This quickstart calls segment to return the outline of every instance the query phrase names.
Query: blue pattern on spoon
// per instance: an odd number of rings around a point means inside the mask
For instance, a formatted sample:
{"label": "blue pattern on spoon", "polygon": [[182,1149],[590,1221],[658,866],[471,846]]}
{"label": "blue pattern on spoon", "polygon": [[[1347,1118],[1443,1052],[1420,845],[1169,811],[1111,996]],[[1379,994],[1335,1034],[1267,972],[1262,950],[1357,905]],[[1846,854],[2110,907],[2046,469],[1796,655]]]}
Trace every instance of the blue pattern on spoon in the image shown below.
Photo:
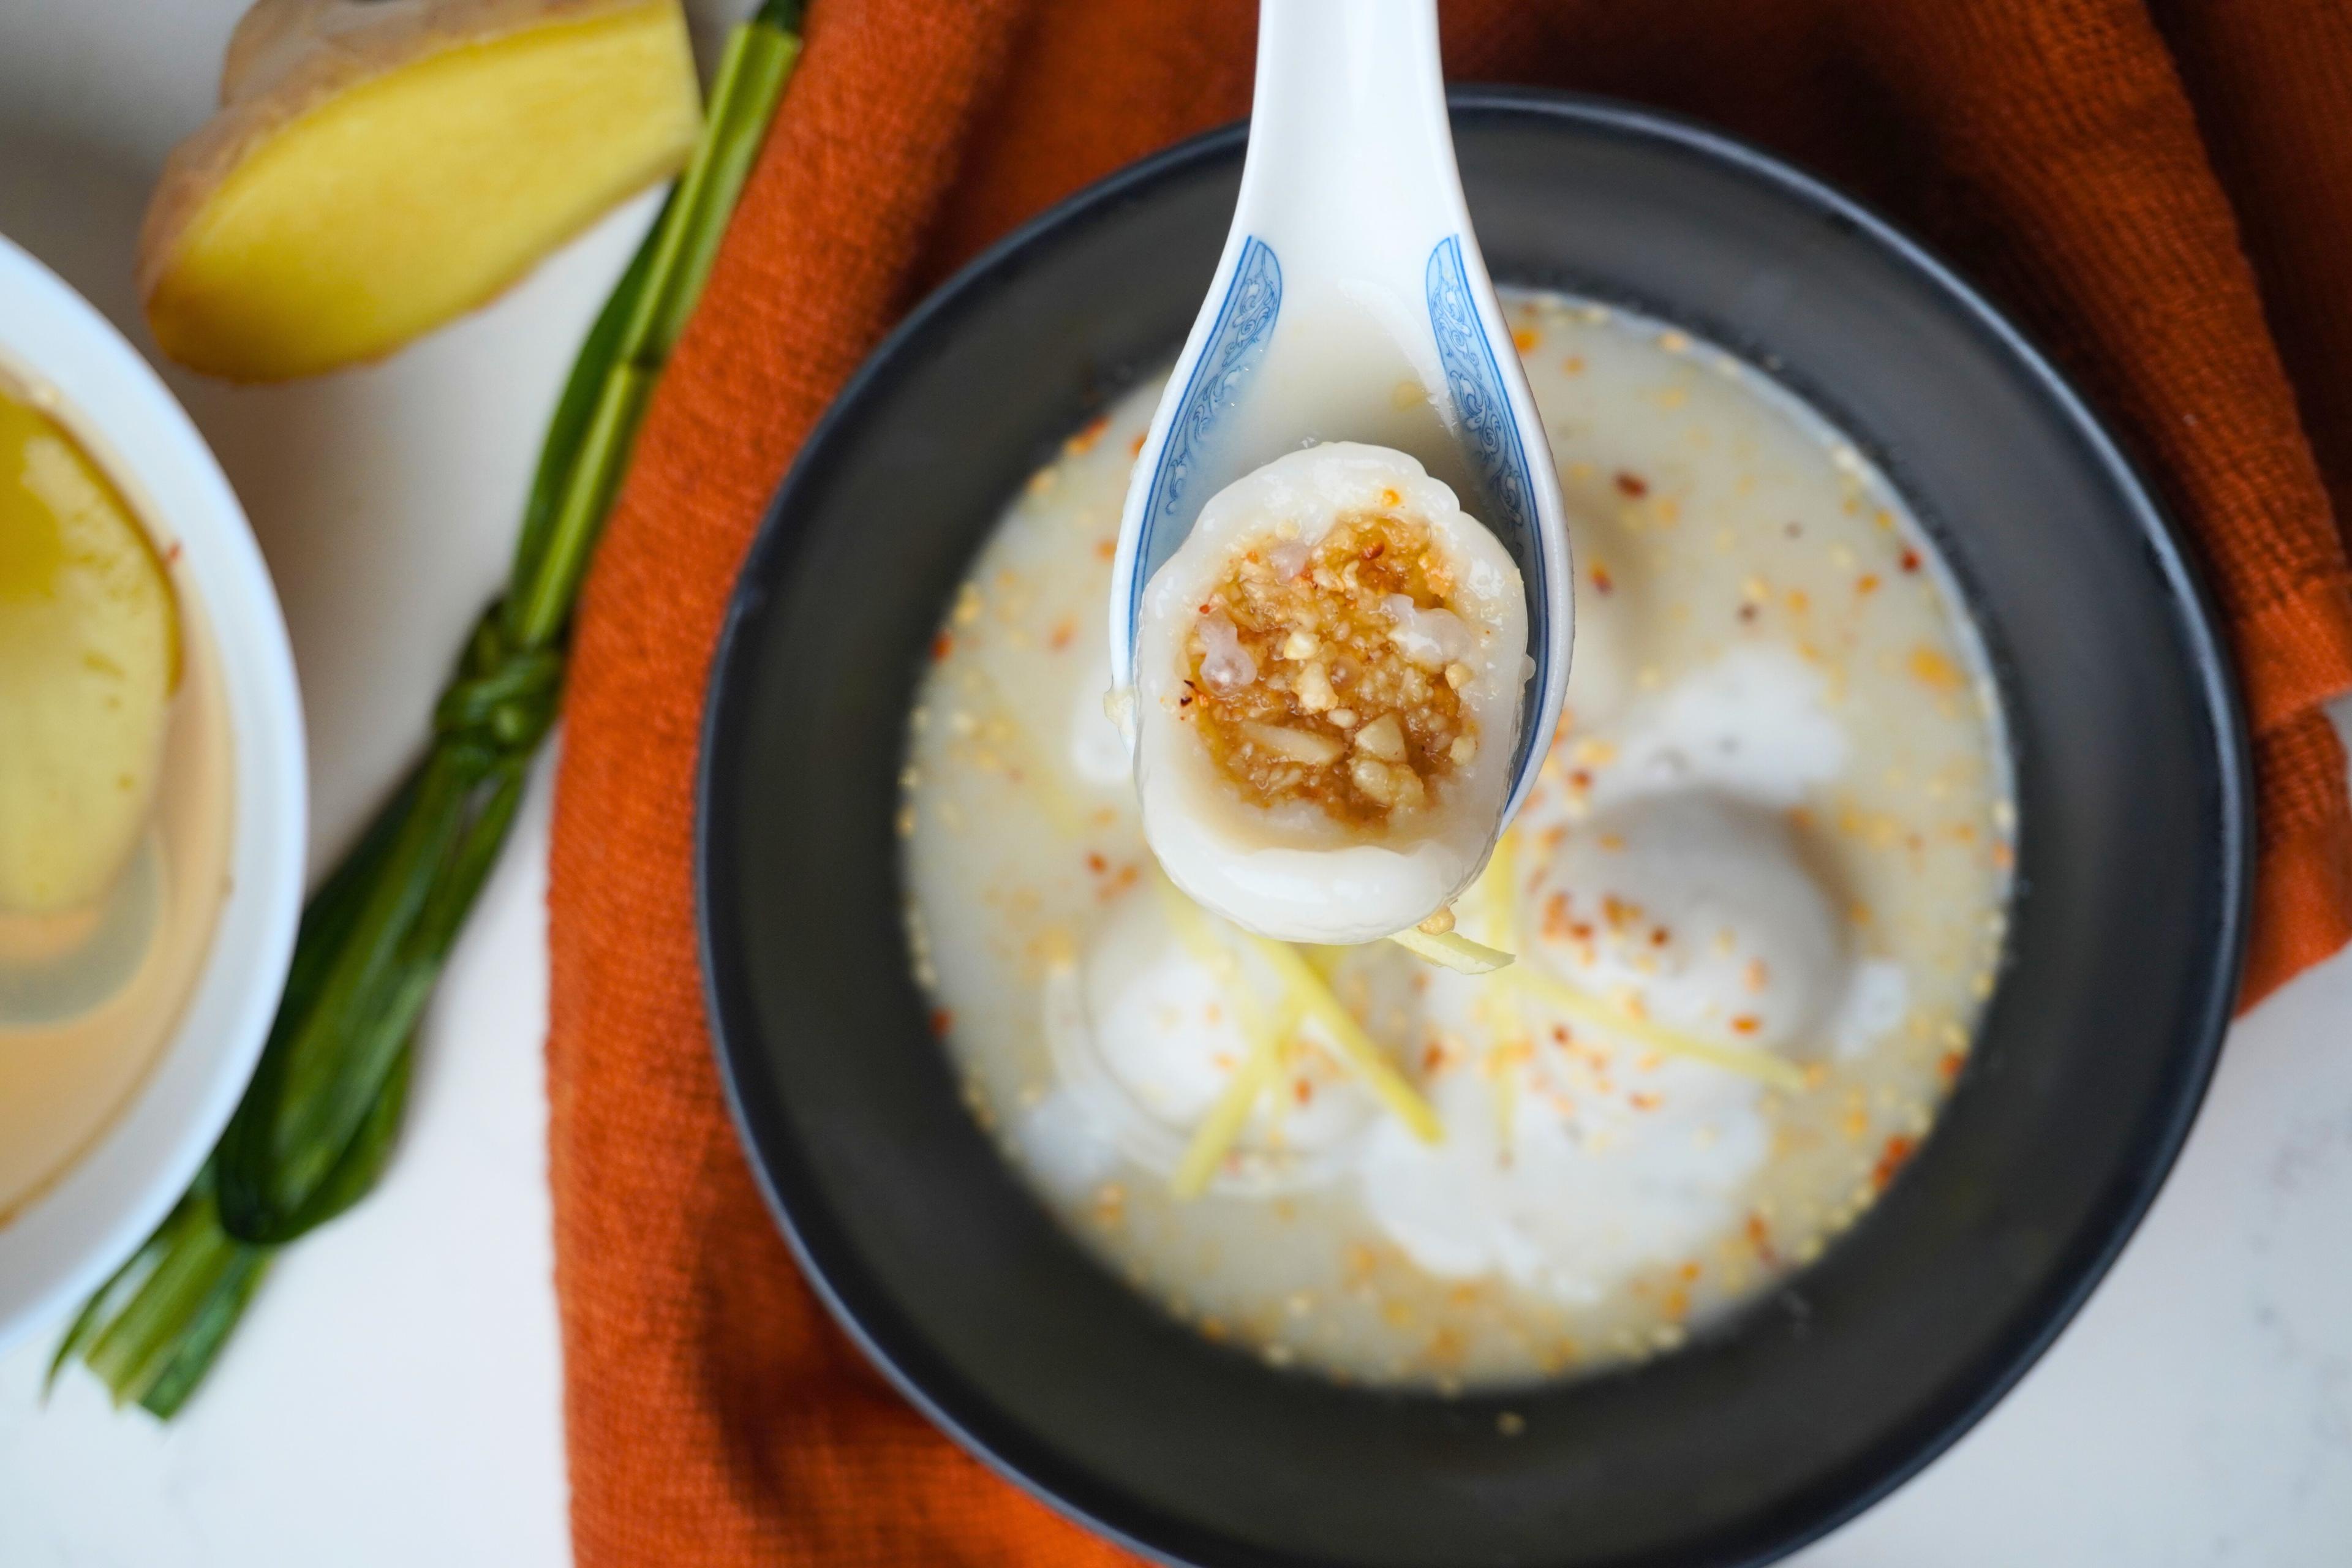
{"label": "blue pattern on spoon", "polygon": [[[1545,553],[1535,535],[1532,479],[1495,353],[1477,314],[1463,258],[1460,236],[1448,236],[1431,250],[1424,277],[1428,313],[1455,416],[1455,431],[1486,492],[1483,520],[1509,548],[1527,576],[1530,649],[1545,647],[1549,635],[1549,586]],[[1509,812],[1514,815],[1535,782],[1540,764],[1541,681],[1531,680],[1524,697]]]}
{"label": "blue pattern on spoon", "polygon": [[1247,239],[1217,316],[1209,342],[1194,366],[1155,469],[1137,549],[1141,569],[1132,575],[1129,617],[1139,619],[1145,584],[1182,541],[1190,527],[1173,526],[1187,483],[1197,469],[1210,435],[1220,416],[1235,404],[1261,360],[1279,313],[1283,293],[1280,262],[1271,247],[1253,236]]}

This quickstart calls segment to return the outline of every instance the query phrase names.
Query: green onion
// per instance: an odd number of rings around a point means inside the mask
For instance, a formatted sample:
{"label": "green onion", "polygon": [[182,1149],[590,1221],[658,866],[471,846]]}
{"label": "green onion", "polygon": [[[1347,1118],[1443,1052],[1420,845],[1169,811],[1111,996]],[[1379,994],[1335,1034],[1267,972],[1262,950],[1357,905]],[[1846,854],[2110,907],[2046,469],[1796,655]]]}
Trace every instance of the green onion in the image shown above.
{"label": "green onion", "polygon": [[306,909],[281,1004],[252,1083],[195,1183],[157,1230],[88,1302],[59,1344],[49,1378],[78,1359],[109,1385],[118,1404],[135,1402],[168,1420],[201,1384],[264,1278],[277,1249],[345,1211],[372,1190],[389,1161],[405,1102],[415,1029],[447,957],[510,830],[535,753],[557,715],[573,606],[655,383],[691,314],[800,48],[801,0],[772,0],[730,37],[711,94],[704,129],[690,163],[583,344],[551,419],[524,515],[507,592],[480,619],[436,710],[430,750]]}

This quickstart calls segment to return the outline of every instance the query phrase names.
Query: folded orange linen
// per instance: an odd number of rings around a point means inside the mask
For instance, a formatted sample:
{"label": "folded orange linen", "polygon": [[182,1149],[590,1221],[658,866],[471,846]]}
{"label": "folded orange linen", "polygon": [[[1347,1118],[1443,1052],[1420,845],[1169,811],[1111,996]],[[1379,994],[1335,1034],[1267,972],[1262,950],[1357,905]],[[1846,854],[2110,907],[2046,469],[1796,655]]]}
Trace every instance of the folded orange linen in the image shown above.
{"label": "folded orange linen", "polygon": [[[1080,1564],[1121,1559],[969,1461],[889,1391],[824,1316],[774,1233],[727,1122],[703,1023],[691,914],[691,784],[705,674],[732,579],[766,500],[834,392],[896,317],[979,247],[1040,208],[1143,153],[1247,111],[1255,17],[1249,0],[816,0],[805,55],[694,323],[662,384],[584,603],[559,787],[551,877],[551,1135],[576,1558],[586,1568],[778,1564],[835,1568]],[[2342,750],[2318,704],[2352,685],[2352,591],[2329,500],[2352,501],[2352,306],[2340,259],[2352,252],[2352,11],[2330,0],[1444,0],[1444,52],[1451,76],[1591,89],[1705,117],[1819,170],[1929,240],[2022,320],[2121,428],[2192,533],[2231,629],[2254,726],[2262,826],[2249,1003],[2352,936],[2352,829]]]}

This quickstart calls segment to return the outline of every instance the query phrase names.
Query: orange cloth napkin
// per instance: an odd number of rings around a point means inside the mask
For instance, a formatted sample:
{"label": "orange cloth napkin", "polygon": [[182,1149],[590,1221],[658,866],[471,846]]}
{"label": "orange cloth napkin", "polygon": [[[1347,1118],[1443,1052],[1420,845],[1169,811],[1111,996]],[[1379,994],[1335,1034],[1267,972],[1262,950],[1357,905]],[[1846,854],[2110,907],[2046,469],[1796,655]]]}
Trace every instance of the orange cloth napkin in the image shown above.
{"label": "orange cloth napkin", "polygon": [[[1008,1565],[1122,1560],[970,1462],[889,1391],[824,1318],[776,1237],[726,1120],[704,1027],[692,922],[690,794],[706,668],[736,568],[769,495],[836,387],[908,305],[1007,226],[1139,155],[1247,111],[1255,18],[1249,0],[817,0],[802,64],[693,326],[663,383],[584,604],[557,803],[551,879],[551,1136],[576,1556],[584,1568],[677,1564]],[[2333,0],[1444,0],[1444,54],[1453,77],[1588,89],[1703,116],[1821,171],[1930,240],[2017,314],[2117,423],[2194,534],[2233,633],[2257,735],[2262,854],[2249,1001],[2352,937],[2352,831],[2342,749],[2316,705],[2352,684],[2352,593],[2329,500],[2352,503],[2352,306],[2340,259],[2352,252],[2352,11]]]}

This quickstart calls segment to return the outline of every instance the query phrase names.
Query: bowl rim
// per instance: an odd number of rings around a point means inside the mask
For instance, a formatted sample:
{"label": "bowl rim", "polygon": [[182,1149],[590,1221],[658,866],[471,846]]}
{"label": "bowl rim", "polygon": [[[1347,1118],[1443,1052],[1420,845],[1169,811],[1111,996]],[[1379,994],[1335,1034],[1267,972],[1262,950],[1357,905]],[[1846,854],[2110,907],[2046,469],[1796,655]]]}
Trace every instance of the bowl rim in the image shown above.
{"label": "bowl rim", "polygon": [[[1988,1374],[1975,1390],[1922,1413],[1923,1436],[1903,1434],[1874,1474],[1833,1506],[1729,1563],[1767,1564],[1828,1535],[1889,1496],[1942,1455],[2016,1386],[2068,1326],[2119,1257],[2172,1171],[2204,1100],[2234,1011],[2250,924],[2254,844],[2251,734],[2218,607],[2181,526],[2134,457],[2050,356],[1934,249],[1801,165],[1698,119],[1606,96],[1518,85],[1449,84],[1448,107],[1455,115],[1526,115],[1660,142],[1727,166],[1879,247],[2000,344],[2023,376],[2048,398],[2133,516],[2165,587],[2214,733],[2219,839],[2218,921],[2201,1005],[2183,1020],[2177,1088],[2161,1118],[2150,1119],[2135,1179],[2120,1185],[2086,1240],[2049,1271],[2056,1284],[2008,1340],[1987,1348]],[[743,1093],[758,1050],[755,1029],[728,1027],[741,984],[735,915],[714,886],[735,876],[715,861],[719,826],[735,818],[720,773],[734,747],[730,689],[751,650],[743,629],[765,600],[764,580],[809,475],[803,458],[827,446],[898,374],[902,356],[966,306],[983,300],[996,275],[1057,231],[1141,193],[1175,170],[1231,154],[1246,141],[1245,119],[1201,132],[1129,163],[1055,204],[991,244],[927,296],[870,351],[807,435],[766,506],[736,581],[709,665],[695,784],[694,879],[706,1017],[726,1104],[757,1185],[803,1278],[844,1331],[900,1394],[987,1468],[1082,1526],[1149,1561],[1190,1568],[1189,1561],[1139,1539],[1108,1517],[1107,1503],[1139,1520],[1150,1511],[1113,1492],[1085,1501],[1042,1480],[1002,1452],[981,1429],[997,1412],[950,1409],[908,1370],[909,1348],[883,1342],[843,1297],[779,1183],[772,1143],[790,1141]]]}
{"label": "bowl rim", "polygon": [[0,1351],[99,1286],[161,1221],[194,1178],[242,1095],[274,1018],[299,921],[307,858],[308,795],[304,720],[287,626],[268,571],[235,492],[194,423],[155,371],[117,328],[37,258],[0,237],[0,362],[58,395],[59,418],[133,500],[144,525],[190,588],[220,671],[232,767],[228,883],[199,973],[177,1020],[131,1093],[84,1152],[0,1225]]}

